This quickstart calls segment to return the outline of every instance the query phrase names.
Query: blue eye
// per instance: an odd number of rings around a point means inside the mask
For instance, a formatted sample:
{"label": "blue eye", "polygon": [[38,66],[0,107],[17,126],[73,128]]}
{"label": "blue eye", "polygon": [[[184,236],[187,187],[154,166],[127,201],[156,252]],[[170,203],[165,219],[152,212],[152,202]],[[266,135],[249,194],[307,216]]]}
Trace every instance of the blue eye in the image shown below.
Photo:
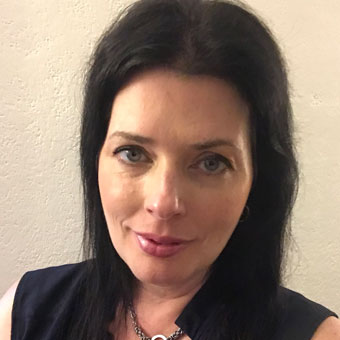
{"label": "blue eye", "polygon": [[147,157],[145,155],[142,149],[136,146],[124,146],[119,148],[114,151],[114,155],[118,155],[121,160],[126,163],[130,164],[147,161]]}
{"label": "blue eye", "polygon": [[231,164],[228,159],[220,155],[211,155],[202,160],[198,162],[198,167],[208,174],[218,174],[223,172],[227,169],[232,167]]}

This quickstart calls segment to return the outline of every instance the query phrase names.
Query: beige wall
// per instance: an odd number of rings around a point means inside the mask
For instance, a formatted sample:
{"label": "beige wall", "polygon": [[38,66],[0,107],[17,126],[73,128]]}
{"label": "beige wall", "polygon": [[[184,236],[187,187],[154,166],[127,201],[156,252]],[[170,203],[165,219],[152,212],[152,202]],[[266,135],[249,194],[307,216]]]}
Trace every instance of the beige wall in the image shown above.
{"label": "beige wall", "polygon": [[[0,294],[26,270],[80,260],[81,205],[77,147],[79,136],[78,131],[79,111],[81,100],[81,75],[84,64],[98,35],[116,14],[118,9],[127,4],[127,0],[0,0],[0,31],[1,36],[0,63],[1,67],[0,94]],[[298,128],[297,137],[302,176],[300,192],[294,215],[294,232],[296,243],[291,249],[287,285],[328,306],[340,313],[340,154],[339,150],[340,108],[340,24],[337,20],[340,16],[340,0],[249,0],[248,3],[258,10],[275,32],[284,49],[288,61],[293,92],[293,103]]]}

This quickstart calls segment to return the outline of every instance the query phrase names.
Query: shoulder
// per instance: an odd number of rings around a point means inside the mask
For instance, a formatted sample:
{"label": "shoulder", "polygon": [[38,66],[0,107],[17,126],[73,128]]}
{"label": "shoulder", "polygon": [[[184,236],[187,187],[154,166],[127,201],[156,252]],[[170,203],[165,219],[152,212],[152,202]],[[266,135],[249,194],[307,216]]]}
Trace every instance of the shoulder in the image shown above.
{"label": "shoulder", "polygon": [[25,286],[31,288],[36,288],[38,283],[39,290],[43,289],[47,289],[53,286],[63,285],[69,283],[71,283],[82,277],[84,270],[85,266],[85,262],[80,262],[82,263],[68,264],[58,266],[54,266],[36,270],[26,272],[20,281],[20,287]]}
{"label": "shoulder", "polygon": [[1,300],[0,313],[0,330],[0,340],[9,340],[12,332],[12,338],[29,339],[37,339],[35,332],[37,325],[55,321],[57,317],[67,318],[65,310],[71,309],[78,296],[80,283],[83,278],[83,274],[85,266],[83,261],[82,263],[50,267],[27,272],[23,275],[21,279],[13,285]]}
{"label": "shoulder", "polygon": [[321,324],[317,329],[311,340],[340,340],[340,320],[333,316],[332,316],[330,317],[329,317],[321,323]]}
{"label": "shoulder", "polygon": [[15,295],[19,281],[17,281],[11,286],[5,294],[0,300],[0,340],[10,340],[11,336],[11,330],[12,320],[11,320],[13,304]]}
{"label": "shoulder", "polygon": [[[323,340],[325,338],[313,338],[313,336],[321,336],[317,333],[327,334],[323,332],[334,330],[334,324],[338,324],[337,315],[329,309],[318,303],[307,298],[301,294],[286,288],[280,287],[279,294],[279,303],[282,314],[281,315],[279,329],[278,327],[277,339]],[[332,339],[328,335],[327,339]],[[338,340],[338,338],[334,338],[334,340]]]}
{"label": "shoulder", "polygon": [[46,303],[51,304],[51,312],[53,312],[53,302],[58,302],[65,299],[73,294],[77,289],[84,276],[85,262],[64,265],[45,268],[27,272],[23,276],[20,281],[15,298],[13,310],[15,316],[18,309],[17,306],[30,308],[34,305],[35,309],[40,306],[45,310]]}

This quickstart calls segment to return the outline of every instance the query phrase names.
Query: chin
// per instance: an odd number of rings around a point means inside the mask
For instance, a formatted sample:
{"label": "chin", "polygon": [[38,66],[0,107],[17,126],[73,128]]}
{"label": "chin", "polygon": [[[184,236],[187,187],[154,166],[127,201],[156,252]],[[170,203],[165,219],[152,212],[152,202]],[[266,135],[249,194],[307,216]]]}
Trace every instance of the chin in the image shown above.
{"label": "chin", "polygon": [[131,271],[141,284],[153,285],[161,287],[182,287],[194,285],[197,285],[198,282],[203,282],[205,275],[206,277],[207,270],[197,270],[196,272],[192,271],[192,266],[188,264],[187,266],[183,266],[183,261],[181,267],[177,261],[175,264],[165,263],[160,264],[152,263],[148,265],[145,264],[134,267],[130,267]]}
{"label": "chin", "polygon": [[160,286],[164,286],[175,285],[186,280],[183,276],[183,273],[178,272],[178,270],[172,271],[169,266],[162,266],[164,265],[157,266],[156,264],[151,266],[146,266],[142,265],[137,268],[132,268],[134,267],[129,266],[131,270],[134,275],[141,283],[155,285]]}

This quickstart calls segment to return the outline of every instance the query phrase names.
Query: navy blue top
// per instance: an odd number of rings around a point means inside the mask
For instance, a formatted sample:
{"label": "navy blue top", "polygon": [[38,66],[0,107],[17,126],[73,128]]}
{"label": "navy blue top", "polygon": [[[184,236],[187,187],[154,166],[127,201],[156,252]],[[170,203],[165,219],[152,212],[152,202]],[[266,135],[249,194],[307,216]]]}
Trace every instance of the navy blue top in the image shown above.
{"label": "navy blue top", "polygon": [[[85,269],[84,262],[80,263],[53,267],[27,272],[20,281],[15,295],[12,314],[12,340],[53,340],[65,338],[73,315],[76,311],[78,299],[81,295],[81,283],[84,277]],[[288,289],[281,287],[279,293],[279,300],[283,311],[276,334],[271,340],[310,340],[319,325],[328,317],[337,315],[321,305],[307,299],[302,295]],[[187,306],[176,321],[177,325],[182,328],[189,337],[193,340],[199,339],[204,321],[215,305],[208,290],[201,289]]]}

